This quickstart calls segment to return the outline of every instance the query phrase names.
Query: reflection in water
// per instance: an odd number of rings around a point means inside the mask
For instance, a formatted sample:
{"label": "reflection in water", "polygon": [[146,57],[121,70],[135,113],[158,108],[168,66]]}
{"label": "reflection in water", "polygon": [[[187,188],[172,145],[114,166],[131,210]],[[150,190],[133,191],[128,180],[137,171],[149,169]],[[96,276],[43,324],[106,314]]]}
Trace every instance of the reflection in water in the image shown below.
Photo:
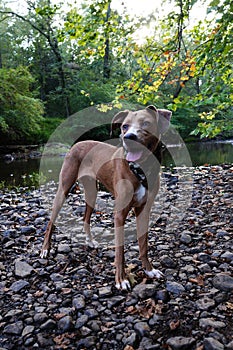
{"label": "reflection in water", "polygon": [[[193,166],[205,165],[207,164],[212,165],[216,165],[225,163],[229,163],[233,164],[233,140],[226,142],[204,142],[187,144],[188,151],[189,151]],[[38,173],[40,166],[40,159],[19,160],[9,163],[7,163],[0,159],[0,182],[4,182],[4,186],[22,186],[33,185],[33,181],[36,177],[34,176]],[[45,162],[42,169],[47,169],[45,174],[42,175],[48,180],[51,179],[57,182],[60,169],[64,158],[59,156],[48,157],[43,157],[43,162]],[[175,166],[174,162],[171,156],[170,152],[175,155],[175,159],[179,159],[179,154],[183,154],[179,146],[169,151],[169,147],[164,153],[163,166]]]}

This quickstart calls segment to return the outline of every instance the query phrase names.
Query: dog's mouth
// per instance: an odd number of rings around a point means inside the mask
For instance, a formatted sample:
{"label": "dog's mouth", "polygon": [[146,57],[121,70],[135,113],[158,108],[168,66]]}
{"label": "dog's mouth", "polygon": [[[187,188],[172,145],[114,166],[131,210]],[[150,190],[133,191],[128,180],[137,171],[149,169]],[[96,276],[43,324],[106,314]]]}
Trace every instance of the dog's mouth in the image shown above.
{"label": "dog's mouth", "polygon": [[124,147],[126,151],[126,160],[130,162],[135,162],[139,160],[143,157],[144,149],[143,145],[139,142],[138,141],[124,140]]}
{"label": "dog's mouth", "polygon": [[130,162],[135,162],[142,158],[143,151],[128,151],[126,155],[126,160]]}

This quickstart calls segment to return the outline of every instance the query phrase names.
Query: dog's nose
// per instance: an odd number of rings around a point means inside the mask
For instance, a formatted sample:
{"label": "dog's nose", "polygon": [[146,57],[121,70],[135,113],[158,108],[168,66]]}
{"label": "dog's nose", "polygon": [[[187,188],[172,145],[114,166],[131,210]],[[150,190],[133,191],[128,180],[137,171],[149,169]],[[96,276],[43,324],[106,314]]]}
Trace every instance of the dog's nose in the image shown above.
{"label": "dog's nose", "polygon": [[136,141],[137,139],[137,135],[136,135],[133,133],[129,133],[124,135],[124,139],[129,140]]}

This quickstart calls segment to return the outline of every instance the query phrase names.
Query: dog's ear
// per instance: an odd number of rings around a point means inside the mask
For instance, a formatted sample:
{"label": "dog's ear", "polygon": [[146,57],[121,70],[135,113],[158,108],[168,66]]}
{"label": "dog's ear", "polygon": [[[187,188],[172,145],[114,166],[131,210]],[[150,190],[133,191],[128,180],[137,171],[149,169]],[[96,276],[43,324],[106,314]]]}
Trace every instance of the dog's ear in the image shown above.
{"label": "dog's ear", "polygon": [[159,117],[158,125],[160,133],[163,134],[168,130],[172,113],[171,111],[164,109],[159,109],[157,110]]}
{"label": "dog's ear", "polygon": [[146,108],[151,110],[155,112],[159,116],[158,123],[159,132],[162,134],[164,134],[167,130],[169,127],[170,121],[172,114],[172,112],[168,110],[164,109],[158,109],[154,106],[152,105],[150,105],[147,107]]}
{"label": "dog's ear", "polygon": [[125,119],[129,112],[128,110],[124,110],[126,111],[121,111],[114,116],[112,120],[111,125],[110,137],[113,137],[114,136],[114,132],[120,127],[124,119]]}

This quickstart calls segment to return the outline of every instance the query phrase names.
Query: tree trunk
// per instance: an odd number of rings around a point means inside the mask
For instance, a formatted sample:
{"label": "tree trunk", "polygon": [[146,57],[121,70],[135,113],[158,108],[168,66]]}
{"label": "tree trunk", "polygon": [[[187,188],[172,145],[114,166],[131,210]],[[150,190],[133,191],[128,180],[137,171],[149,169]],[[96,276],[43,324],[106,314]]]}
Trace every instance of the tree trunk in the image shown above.
{"label": "tree trunk", "polygon": [[105,79],[109,79],[110,77],[110,49],[109,32],[109,20],[111,13],[111,9],[110,4],[111,6],[111,0],[108,5],[107,13],[106,18],[106,32],[105,49],[104,61],[103,72],[103,76]]}

